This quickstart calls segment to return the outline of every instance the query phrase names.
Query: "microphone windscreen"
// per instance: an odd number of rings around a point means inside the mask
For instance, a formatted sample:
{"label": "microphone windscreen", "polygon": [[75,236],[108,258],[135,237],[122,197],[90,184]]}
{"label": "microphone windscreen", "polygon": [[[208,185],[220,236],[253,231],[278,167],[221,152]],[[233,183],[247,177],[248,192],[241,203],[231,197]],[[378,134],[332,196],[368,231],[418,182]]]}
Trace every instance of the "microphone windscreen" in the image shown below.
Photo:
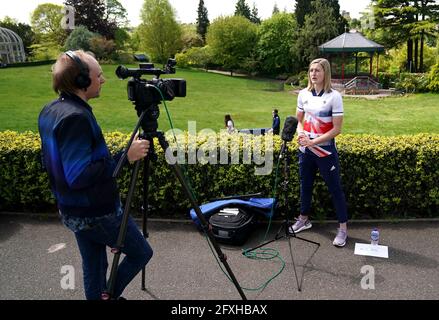
{"label": "microphone windscreen", "polygon": [[297,128],[298,122],[297,118],[290,116],[288,117],[287,117],[285,121],[284,126],[282,133],[282,140],[287,141],[292,141]]}

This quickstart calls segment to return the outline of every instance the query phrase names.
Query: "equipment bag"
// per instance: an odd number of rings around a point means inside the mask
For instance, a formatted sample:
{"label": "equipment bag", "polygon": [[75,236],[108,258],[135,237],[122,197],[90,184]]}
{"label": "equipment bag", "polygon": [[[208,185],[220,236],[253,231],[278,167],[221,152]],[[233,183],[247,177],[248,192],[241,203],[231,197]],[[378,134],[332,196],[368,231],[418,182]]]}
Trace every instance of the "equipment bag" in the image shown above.
{"label": "equipment bag", "polygon": [[212,231],[215,238],[218,242],[233,245],[243,245],[246,241],[254,228],[256,220],[254,212],[238,207],[226,207],[216,212],[209,218],[209,222],[212,227]]}

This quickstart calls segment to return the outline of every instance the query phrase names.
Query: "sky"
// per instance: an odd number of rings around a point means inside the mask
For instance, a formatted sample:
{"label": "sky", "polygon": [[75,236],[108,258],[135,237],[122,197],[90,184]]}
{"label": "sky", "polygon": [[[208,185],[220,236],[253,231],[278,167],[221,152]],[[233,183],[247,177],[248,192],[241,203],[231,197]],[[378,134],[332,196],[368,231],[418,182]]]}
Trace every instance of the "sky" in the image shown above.
{"label": "sky", "polygon": [[[64,0],[26,0],[6,1],[2,0],[0,6],[0,19],[9,16],[18,20],[19,22],[30,23],[30,16],[32,12],[39,4],[48,3],[63,4]],[[281,11],[294,12],[294,0],[247,0],[247,4],[252,8],[254,2],[261,18],[265,19],[271,16],[275,3]],[[199,0],[168,0],[176,11],[178,21],[182,23],[196,23],[197,11]],[[225,16],[234,14],[236,4],[238,0],[203,0],[208,11],[209,19],[211,22],[216,18],[222,15]],[[359,18],[361,14],[369,4],[371,0],[339,0],[341,11],[346,10],[352,18]],[[140,20],[139,17],[144,0],[118,0],[127,10],[129,19],[132,26],[137,26]]]}

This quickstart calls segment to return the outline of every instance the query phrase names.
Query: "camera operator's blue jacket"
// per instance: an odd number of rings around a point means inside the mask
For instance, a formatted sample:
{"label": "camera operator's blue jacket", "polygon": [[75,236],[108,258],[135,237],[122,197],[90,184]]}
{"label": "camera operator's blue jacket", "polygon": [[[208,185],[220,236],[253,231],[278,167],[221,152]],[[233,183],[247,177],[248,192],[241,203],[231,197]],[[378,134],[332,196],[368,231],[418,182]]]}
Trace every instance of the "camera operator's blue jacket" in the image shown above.
{"label": "camera operator's blue jacket", "polygon": [[112,176],[114,170],[121,152],[114,159],[110,154],[101,130],[93,114],[92,109],[88,104],[76,95],[62,94],[59,98],[45,106],[40,114],[38,123],[42,144],[42,161],[49,175],[52,190],[56,198],[59,209],[63,215],[78,217],[98,217],[114,213],[120,206],[120,198],[116,181]]}

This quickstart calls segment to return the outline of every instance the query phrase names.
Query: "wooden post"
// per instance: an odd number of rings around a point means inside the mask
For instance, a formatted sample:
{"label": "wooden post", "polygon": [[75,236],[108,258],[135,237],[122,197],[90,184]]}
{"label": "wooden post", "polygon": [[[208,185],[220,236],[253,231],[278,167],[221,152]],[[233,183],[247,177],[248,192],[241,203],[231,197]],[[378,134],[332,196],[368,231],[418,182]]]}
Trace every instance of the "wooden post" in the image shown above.
{"label": "wooden post", "polygon": [[370,77],[372,77],[373,69],[373,54],[375,53],[371,53],[370,56]]}
{"label": "wooden post", "polygon": [[355,76],[358,76],[358,52],[356,52],[355,61]]}
{"label": "wooden post", "polygon": [[342,81],[344,81],[345,64],[345,54],[343,51],[342,56],[342,71],[341,69],[342,73]]}
{"label": "wooden post", "polygon": [[379,51],[377,54],[377,65],[376,74],[376,78],[379,79]]}

